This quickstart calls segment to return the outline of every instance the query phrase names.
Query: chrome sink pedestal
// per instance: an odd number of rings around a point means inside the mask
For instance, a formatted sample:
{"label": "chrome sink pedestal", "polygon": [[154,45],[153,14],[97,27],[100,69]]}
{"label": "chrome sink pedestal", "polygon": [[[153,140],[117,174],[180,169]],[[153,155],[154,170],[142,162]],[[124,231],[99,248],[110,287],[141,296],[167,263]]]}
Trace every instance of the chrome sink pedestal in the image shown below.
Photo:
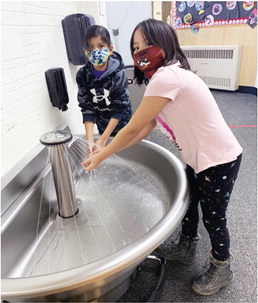
{"label": "chrome sink pedestal", "polygon": [[44,134],[40,138],[40,142],[47,146],[51,164],[53,175],[57,198],[58,205],[59,209],[59,216],[63,218],[68,218],[72,217],[77,214],[79,210],[76,205],[76,200],[74,184],[68,150],[68,142],[71,141],[72,137],[71,133],[64,131],[55,131]]}

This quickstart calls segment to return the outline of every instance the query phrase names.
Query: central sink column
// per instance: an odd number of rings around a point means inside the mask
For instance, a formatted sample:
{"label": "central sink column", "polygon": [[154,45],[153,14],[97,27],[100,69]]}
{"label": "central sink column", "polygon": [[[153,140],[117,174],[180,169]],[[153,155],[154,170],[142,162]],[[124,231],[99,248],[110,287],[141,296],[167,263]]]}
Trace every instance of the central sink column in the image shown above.
{"label": "central sink column", "polygon": [[63,218],[69,218],[75,216],[79,210],[76,204],[76,200],[74,184],[68,150],[68,143],[72,138],[71,132],[59,131],[54,131],[45,134],[40,137],[40,141],[42,144],[47,146],[51,164],[57,197],[58,206],[59,208],[59,216]]}

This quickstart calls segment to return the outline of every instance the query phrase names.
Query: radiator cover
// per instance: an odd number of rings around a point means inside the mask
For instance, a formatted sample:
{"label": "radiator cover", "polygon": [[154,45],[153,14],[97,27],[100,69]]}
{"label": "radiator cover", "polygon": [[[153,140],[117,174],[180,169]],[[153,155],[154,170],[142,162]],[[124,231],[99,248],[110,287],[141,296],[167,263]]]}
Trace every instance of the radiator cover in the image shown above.
{"label": "radiator cover", "polygon": [[183,46],[181,47],[186,56],[191,67],[191,70],[197,74],[207,85],[210,89],[211,88],[236,91],[239,87],[240,72],[242,53],[242,45],[211,45],[209,46],[201,45],[199,46]]}

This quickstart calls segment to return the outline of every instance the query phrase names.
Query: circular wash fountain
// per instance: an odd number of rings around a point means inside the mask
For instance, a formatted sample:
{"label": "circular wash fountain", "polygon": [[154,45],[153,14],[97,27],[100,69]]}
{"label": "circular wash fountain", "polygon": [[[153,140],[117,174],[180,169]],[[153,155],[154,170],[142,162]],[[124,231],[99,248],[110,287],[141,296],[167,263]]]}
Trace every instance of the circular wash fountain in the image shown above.
{"label": "circular wash fountain", "polygon": [[[49,157],[45,152],[41,165],[48,159],[46,167],[36,174],[36,178],[13,203],[2,216],[2,299],[9,301],[64,302],[117,301],[127,289],[130,283],[130,277],[139,263],[143,260],[171,234],[179,224],[187,210],[189,194],[184,168],[180,160],[169,151],[158,145],[145,140],[109,158],[96,171],[87,173],[81,168],[80,163],[86,156],[87,145],[81,136],[61,138],[63,134],[55,133],[53,137],[59,136],[58,142],[48,142],[49,136],[41,137],[41,142],[47,146]],[[58,152],[60,159],[56,158]],[[53,149],[58,145],[58,150]]]}

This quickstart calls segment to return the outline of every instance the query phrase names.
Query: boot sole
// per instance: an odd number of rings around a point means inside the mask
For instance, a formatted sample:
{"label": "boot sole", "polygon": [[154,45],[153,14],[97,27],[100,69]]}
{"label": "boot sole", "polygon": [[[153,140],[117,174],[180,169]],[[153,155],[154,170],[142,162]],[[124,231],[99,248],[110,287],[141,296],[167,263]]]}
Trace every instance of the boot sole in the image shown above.
{"label": "boot sole", "polygon": [[233,275],[232,273],[231,277],[220,286],[218,288],[208,291],[202,291],[198,289],[198,288],[194,286],[194,283],[192,286],[192,290],[196,293],[200,295],[202,295],[206,296],[214,294],[220,290],[221,289],[231,284],[233,280]]}

